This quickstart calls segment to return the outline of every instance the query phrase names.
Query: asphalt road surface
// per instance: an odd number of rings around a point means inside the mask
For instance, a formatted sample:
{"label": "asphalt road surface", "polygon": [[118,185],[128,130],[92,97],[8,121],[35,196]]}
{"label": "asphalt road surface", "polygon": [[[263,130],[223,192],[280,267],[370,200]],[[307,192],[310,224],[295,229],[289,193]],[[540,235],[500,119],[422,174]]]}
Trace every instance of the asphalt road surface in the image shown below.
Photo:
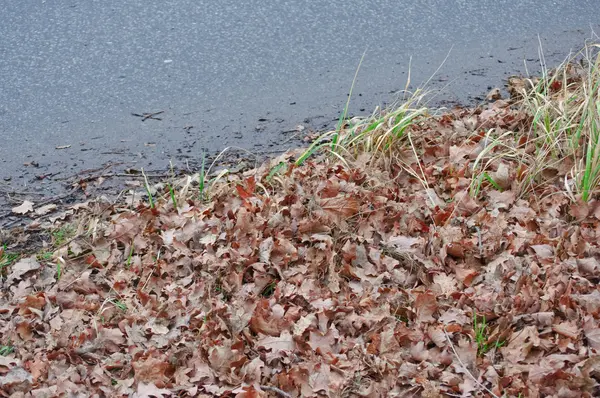
{"label": "asphalt road surface", "polygon": [[[196,163],[204,151],[214,153],[228,146],[238,146],[260,154],[298,145],[295,126],[318,129],[330,126],[342,110],[357,64],[366,48],[366,53],[352,100],[351,113],[368,113],[377,105],[394,100],[394,92],[404,87],[411,57],[411,80],[415,87],[427,80],[449,53],[449,57],[429,87],[443,89],[433,101],[471,103],[487,92],[488,86],[500,86],[507,75],[521,74],[538,69],[538,34],[548,65],[557,64],[598,30],[600,11],[596,0],[559,1],[505,0],[454,1],[356,0],[252,0],[248,1],[146,0],[4,0],[0,17],[0,187],[22,190],[33,189],[52,192],[59,180],[82,170],[120,162],[120,167],[166,169],[171,161],[177,166]],[[132,116],[162,111],[157,120]]]}

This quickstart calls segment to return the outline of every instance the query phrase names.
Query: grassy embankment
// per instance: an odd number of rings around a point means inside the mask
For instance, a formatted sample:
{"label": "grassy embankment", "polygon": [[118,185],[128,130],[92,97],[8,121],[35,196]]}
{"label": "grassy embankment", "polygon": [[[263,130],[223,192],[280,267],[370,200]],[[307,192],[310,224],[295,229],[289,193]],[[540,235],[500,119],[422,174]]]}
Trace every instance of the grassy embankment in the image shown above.
{"label": "grassy embankment", "polygon": [[199,174],[153,186],[146,179],[143,190],[116,204],[91,203],[74,214],[70,236],[54,246],[52,255],[19,261],[4,250],[2,259],[5,288],[0,299],[0,388],[9,393],[25,389],[48,393],[95,391],[113,396],[261,396],[385,396],[530,396],[598,394],[600,367],[600,290],[598,182],[600,177],[600,60],[590,48],[537,79],[510,79],[511,98],[476,107],[434,111],[422,106],[425,93],[416,92],[389,109],[375,111],[370,117],[345,119],[345,110],[336,129],[321,136],[307,149],[284,155],[244,174],[211,173],[210,167]]}

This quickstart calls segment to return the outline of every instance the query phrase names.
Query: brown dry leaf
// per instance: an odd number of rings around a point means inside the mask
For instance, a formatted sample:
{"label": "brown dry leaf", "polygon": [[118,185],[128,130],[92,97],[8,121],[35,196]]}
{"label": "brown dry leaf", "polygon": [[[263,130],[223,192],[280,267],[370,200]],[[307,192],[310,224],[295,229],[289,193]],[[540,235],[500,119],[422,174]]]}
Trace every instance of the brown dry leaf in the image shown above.
{"label": "brown dry leaf", "polygon": [[316,315],[311,313],[306,316],[302,316],[293,326],[293,336],[298,337],[302,335],[309,327],[316,324],[317,320]]}
{"label": "brown dry leaf", "polygon": [[584,331],[584,333],[588,343],[589,343],[590,347],[597,351],[600,350],[600,327],[596,326],[596,327]]}
{"label": "brown dry leaf", "polygon": [[581,258],[576,259],[578,269],[581,274],[585,276],[592,276],[596,277],[600,276],[600,264],[597,259],[593,257],[588,257],[590,258],[586,258],[580,259]]}
{"label": "brown dry leaf", "polygon": [[16,366],[11,368],[8,372],[0,376],[0,391],[4,390],[5,391],[11,393],[15,393],[15,395],[10,395],[15,397],[17,392],[26,392],[30,390],[33,380],[32,375],[23,368],[19,366]]}
{"label": "brown dry leaf", "polygon": [[44,206],[43,206],[36,209],[35,210],[36,215],[41,216],[45,215],[53,211],[57,208],[57,205],[55,204],[49,204]]}
{"label": "brown dry leaf", "polygon": [[563,336],[568,337],[572,339],[576,339],[578,337],[580,330],[578,326],[573,322],[561,322],[563,323],[553,325],[552,328],[553,331]]}
{"label": "brown dry leaf", "polygon": [[540,346],[540,341],[539,334],[535,326],[527,326],[518,332],[514,332],[512,337],[509,341],[506,346],[500,348],[500,351],[509,362],[515,364],[525,360],[533,348]]}
{"label": "brown dry leaf", "polygon": [[11,285],[16,281],[22,279],[24,275],[31,271],[39,270],[41,266],[34,255],[33,257],[25,258],[20,260],[11,267],[11,273],[7,277],[6,281],[7,285]]}
{"label": "brown dry leaf", "polygon": [[268,350],[277,357],[286,352],[293,352],[296,346],[292,336],[288,331],[283,331],[280,336],[276,337],[268,336],[261,337],[257,339],[256,344],[257,347],[261,347]]}
{"label": "brown dry leaf", "polygon": [[150,358],[133,362],[133,366],[135,378],[138,382],[151,383],[159,383],[164,384],[168,379],[166,375],[166,372],[169,367],[169,363],[161,359],[150,357]]}
{"label": "brown dry leaf", "polygon": [[396,338],[394,326],[390,323],[378,336],[379,345],[378,349],[379,353],[384,356],[392,356],[400,350],[400,346]]}
{"label": "brown dry leaf", "polygon": [[42,381],[45,377],[47,377],[49,366],[47,359],[43,358],[36,358],[28,364],[28,368],[33,378],[34,382],[38,381]]}
{"label": "brown dry leaf", "polygon": [[492,173],[491,178],[504,190],[511,188],[512,181],[509,168],[505,163],[500,163],[496,171]]}
{"label": "brown dry leaf", "polygon": [[78,242],[74,241],[73,241],[69,243],[69,249],[74,256],[78,256],[82,254],[84,251],[84,250]]}
{"label": "brown dry leaf", "polygon": [[33,336],[33,331],[29,322],[24,321],[22,322],[17,323],[15,330],[17,333],[20,339],[24,341],[28,341],[32,340]]}
{"label": "brown dry leaf", "polygon": [[318,353],[322,355],[326,354],[331,352],[335,345],[336,341],[339,336],[338,331],[333,324],[330,329],[324,334],[318,331],[310,331],[308,343],[313,350]]}
{"label": "brown dry leaf", "polygon": [[434,284],[438,287],[441,294],[447,296],[453,293],[457,290],[457,286],[458,282],[454,276],[443,273],[438,274],[434,275],[433,280]]}
{"label": "brown dry leaf", "polygon": [[30,201],[26,200],[20,205],[12,208],[12,212],[18,214],[25,214],[31,212],[33,212],[33,207],[34,203]]}
{"label": "brown dry leaf", "polygon": [[257,388],[256,388],[252,385],[248,386],[244,386],[240,388],[233,391],[236,395],[235,394],[235,398],[261,398],[262,396]]}
{"label": "brown dry leaf", "polygon": [[417,315],[419,322],[433,322],[436,320],[433,316],[437,310],[438,306],[436,296],[430,292],[424,293],[418,293],[415,300],[414,305]]}
{"label": "brown dry leaf", "polygon": [[457,243],[450,243],[446,246],[446,250],[447,254],[456,259],[464,259],[465,257],[465,251],[464,247],[461,243],[455,242]]}
{"label": "brown dry leaf", "polygon": [[541,244],[543,245],[532,245],[531,247],[540,260],[544,260],[552,258],[554,255],[554,250],[550,245],[546,244]]}
{"label": "brown dry leaf", "polygon": [[139,382],[137,386],[136,392],[132,396],[132,398],[162,398],[167,397],[173,395],[173,394],[170,390],[159,388],[151,382],[147,383],[147,384],[143,382]]}
{"label": "brown dry leaf", "polygon": [[387,245],[395,246],[393,247],[401,252],[406,251],[414,251],[413,247],[416,246],[421,245],[424,239],[419,238],[404,236],[393,236],[387,239]]}
{"label": "brown dry leaf", "polygon": [[496,88],[491,89],[486,96],[486,100],[489,101],[495,101],[501,99],[502,97],[500,89],[496,87]]}
{"label": "brown dry leaf", "polygon": [[112,343],[118,346],[126,343],[126,340],[122,331],[116,328],[103,328],[100,332],[99,336],[103,341]]}
{"label": "brown dry leaf", "polygon": [[269,300],[263,299],[256,306],[252,317],[250,321],[250,329],[255,333],[260,333],[272,336],[279,336],[281,331],[280,320],[275,318],[272,314],[270,307]]}
{"label": "brown dry leaf", "polygon": [[452,145],[449,149],[449,160],[451,163],[458,164],[462,163],[464,158],[480,150],[479,145],[465,146],[466,145],[456,146]]}
{"label": "brown dry leaf", "polygon": [[458,356],[461,360],[462,364],[454,364],[461,367],[464,365],[466,369],[462,368],[460,372],[472,372],[473,369],[475,369],[477,361],[477,346],[476,342],[470,340],[463,336],[459,336],[458,343],[454,347]]}
{"label": "brown dry leaf", "polygon": [[340,195],[331,198],[319,199],[317,202],[320,207],[327,213],[332,215],[337,218],[346,218],[350,217],[354,215],[358,212],[360,207],[359,203],[357,199],[346,195]]}
{"label": "brown dry leaf", "polygon": [[569,210],[569,214],[573,217],[578,221],[581,221],[587,218],[590,213],[590,205],[586,202],[579,200],[578,202],[574,203],[571,204]]}
{"label": "brown dry leaf", "polygon": [[586,311],[592,314],[596,314],[596,315],[600,313],[600,292],[596,289],[591,292],[592,293],[586,294],[575,294],[571,297],[576,300],[579,304],[583,306]]}
{"label": "brown dry leaf", "polygon": [[262,371],[266,368],[265,364],[258,356],[251,361],[246,363],[241,370],[240,374],[243,379],[246,383],[256,382],[260,382],[262,375]]}
{"label": "brown dry leaf", "polygon": [[309,377],[309,383],[313,393],[320,394],[324,394],[329,395],[330,372],[330,366],[326,364],[319,363],[315,364],[314,368]]}

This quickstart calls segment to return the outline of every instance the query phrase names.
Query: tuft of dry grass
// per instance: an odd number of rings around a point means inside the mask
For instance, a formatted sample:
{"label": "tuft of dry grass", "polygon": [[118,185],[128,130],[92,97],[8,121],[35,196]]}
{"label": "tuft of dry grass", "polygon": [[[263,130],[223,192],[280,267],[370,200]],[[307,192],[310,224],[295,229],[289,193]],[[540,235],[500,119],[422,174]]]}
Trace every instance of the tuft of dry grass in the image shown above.
{"label": "tuft of dry grass", "polygon": [[[475,118],[469,135],[458,134],[454,131],[437,131],[427,128],[448,115],[424,106],[428,92],[419,90],[387,109],[376,109],[370,116],[352,118],[339,124],[336,130],[324,133],[299,157],[296,163],[300,165],[316,152],[326,153],[348,165],[360,158],[376,168],[398,164],[421,183],[425,189],[429,189],[422,163],[423,150],[414,142],[425,134],[447,135],[440,140],[473,140],[480,143],[467,174],[471,175],[470,194],[475,197],[479,195],[484,185],[502,191],[502,182],[496,178],[511,179],[511,189],[520,197],[529,194],[554,194],[559,191],[573,201],[589,201],[597,193],[600,182],[600,57],[597,44],[587,43],[583,49],[570,56],[557,68],[550,70],[542,63],[543,75],[538,78],[510,78],[508,86],[511,98],[498,107],[506,108],[503,117],[522,121],[508,129],[496,118],[490,123],[482,118],[483,113]],[[509,175],[502,175],[507,167]]]}
{"label": "tuft of dry grass", "polygon": [[524,157],[529,157],[529,181],[537,181],[544,170],[559,167],[565,161],[573,164],[564,179],[564,191],[573,200],[589,201],[593,194],[597,192],[600,181],[600,59],[598,52],[599,44],[587,44],[583,49],[570,57],[563,64],[536,80],[528,79],[527,84],[516,90],[521,98],[517,105],[531,116],[530,128],[526,137],[519,147],[530,151],[521,151]]}

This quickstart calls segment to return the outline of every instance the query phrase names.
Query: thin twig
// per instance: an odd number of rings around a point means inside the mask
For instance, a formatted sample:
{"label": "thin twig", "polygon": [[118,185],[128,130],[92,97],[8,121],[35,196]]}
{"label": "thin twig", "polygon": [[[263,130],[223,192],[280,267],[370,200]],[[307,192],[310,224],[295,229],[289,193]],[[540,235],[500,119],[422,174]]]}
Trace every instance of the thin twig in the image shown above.
{"label": "thin twig", "polygon": [[500,398],[477,380],[470,371],[467,367],[462,361],[460,357],[455,349],[453,344],[450,339],[445,329],[444,330],[445,336],[453,352],[462,368],[464,369],[466,373],[479,387],[483,389],[490,394],[495,398]]}
{"label": "thin twig", "polygon": [[72,189],[66,193],[59,195],[57,195],[42,201],[36,204],[37,207],[40,207],[44,205],[64,199],[70,196],[80,189],[80,188],[81,187],[77,186]]}
{"label": "thin twig", "polygon": [[163,111],[158,111],[160,112],[144,113],[140,114],[134,113],[130,113],[134,116],[142,118],[142,121],[145,121],[149,119],[156,120],[162,120],[162,118],[157,118],[156,116],[161,114],[165,112]]}
{"label": "thin twig", "polygon": [[[95,180],[101,178],[124,177],[129,178],[143,178],[143,175],[139,174],[125,173],[105,173],[107,174],[93,175],[85,177],[82,177],[77,181],[82,182],[87,182]],[[169,173],[165,173],[163,174],[145,175],[149,178],[164,178],[169,176]]]}
{"label": "thin twig", "polygon": [[80,274],[65,286],[62,289],[62,291],[66,291],[68,288],[79,280],[83,274],[84,273],[89,270],[89,268],[85,268],[84,270],[79,273]]}
{"label": "thin twig", "polygon": [[63,181],[67,180],[76,179],[84,174],[92,173],[97,172],[104,172],[110,168],[116,166],[124,164],[124,162],[117,162],[115,163],[110,163],[105,166],[97,168],[89,169],[82,170],[76,173],[69,176],[54,179],[53,181]]}
{"label": "thin twig", "polygon": [[264,385],[260,385],[259,388],[265,391],[270,391],[275,393],[285,398],[292,398],[292,396],[284,391],[276,387],[268,386]]}

